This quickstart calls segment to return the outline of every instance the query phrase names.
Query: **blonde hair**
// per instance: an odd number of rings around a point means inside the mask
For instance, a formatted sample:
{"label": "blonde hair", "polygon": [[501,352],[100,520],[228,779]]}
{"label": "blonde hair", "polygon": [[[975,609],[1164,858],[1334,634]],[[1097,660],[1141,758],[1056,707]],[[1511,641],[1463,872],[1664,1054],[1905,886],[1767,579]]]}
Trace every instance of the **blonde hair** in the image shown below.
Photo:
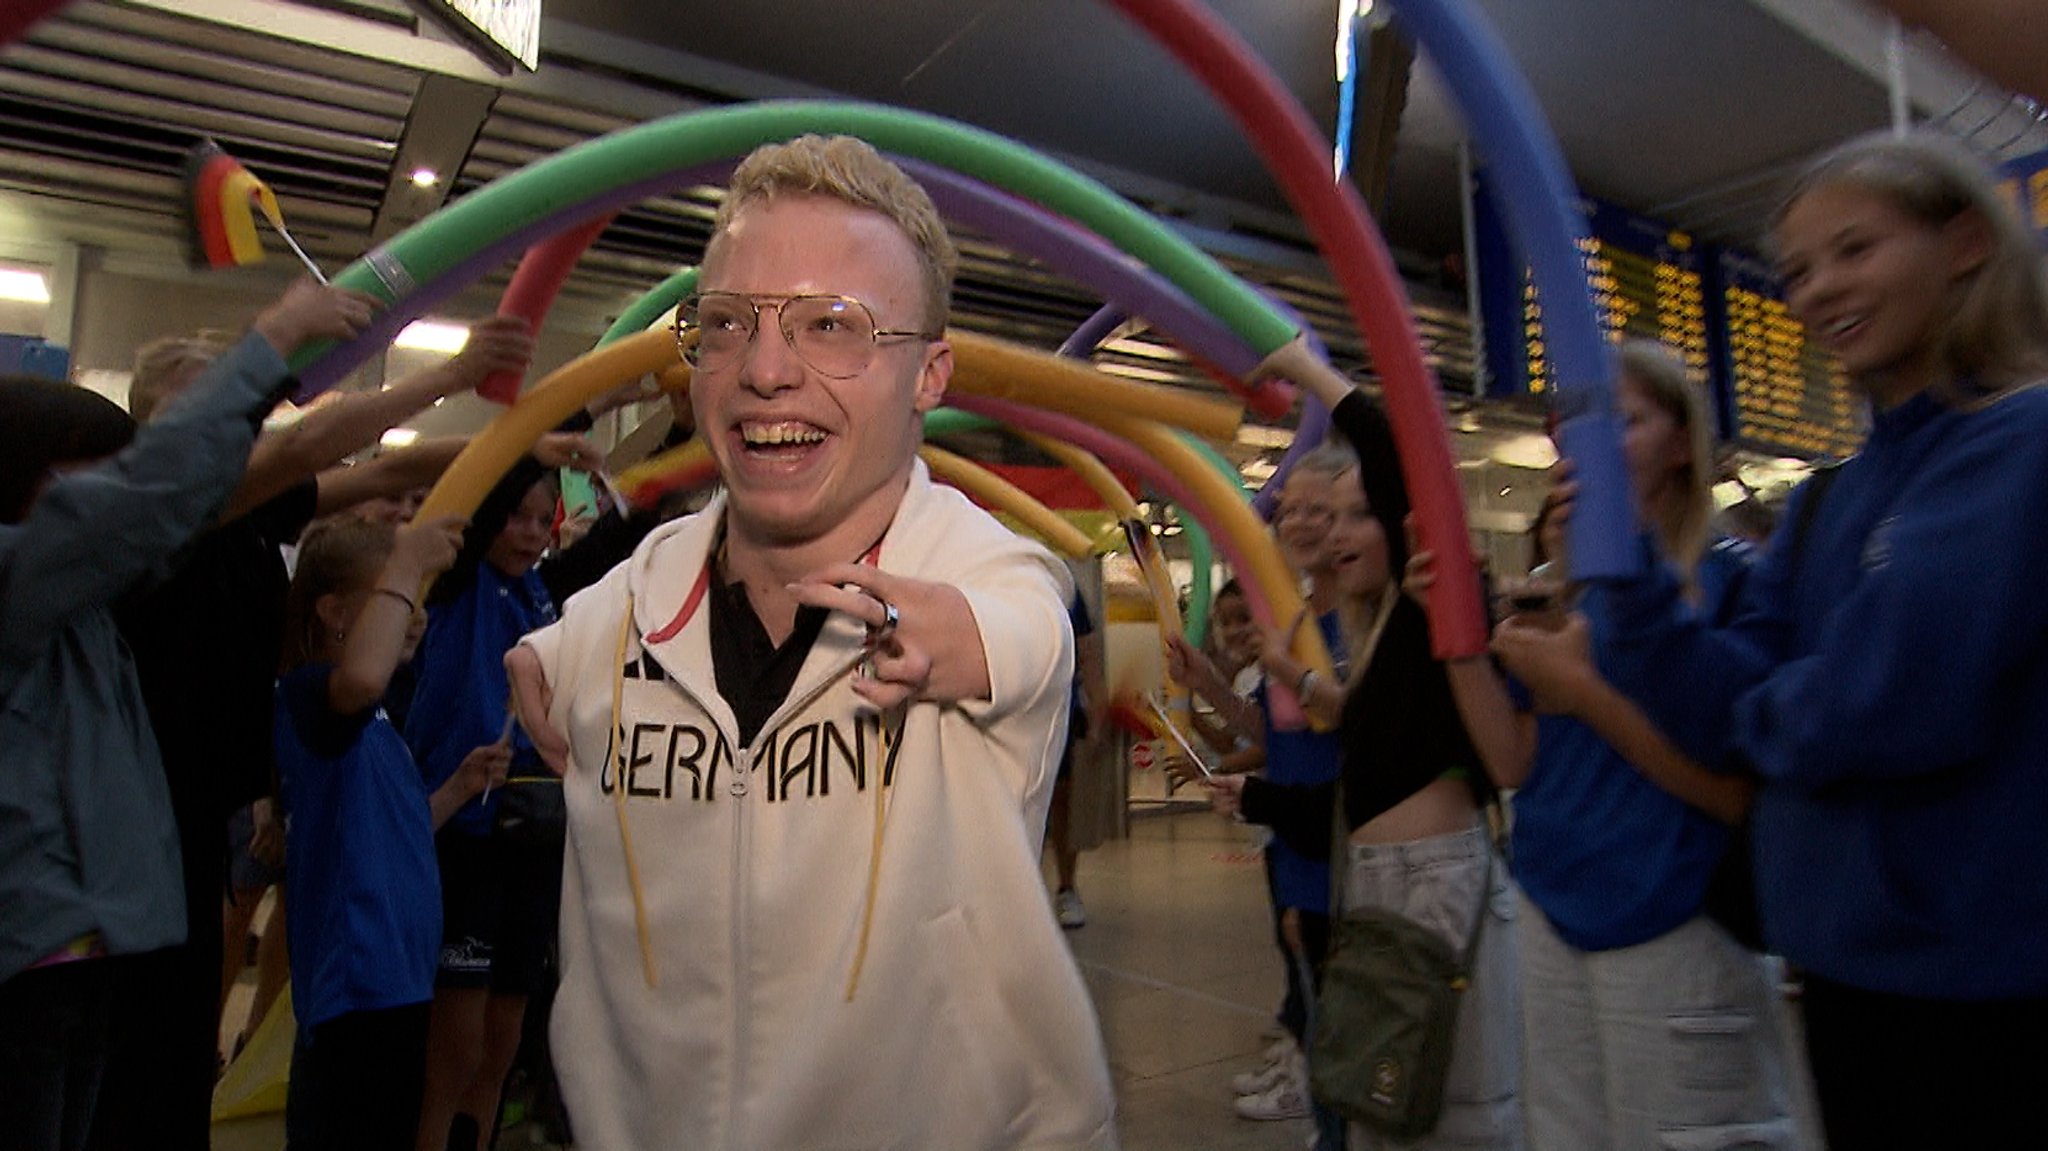
{"label": "blonde hair", "polygon": [[212,364],[232,345],[229,337],[223,332],[203,331],[195,335],[167,337],[147,343],[137,352],[129,390],[129,411],[138,424],[147,422],[158,408],[189,382],[188,369],[202,369]]}
{"label": "blonde hair", "polygon": [[1326,441],[1305,453],[1295,461],[1288,477],[1300,474],[1314,475],[1333,482],[1338,476],[1359,466],[1359,460],[1354,450],[1347,444],[1336,441]]}
{"label": "blonde hair", "polygon": [[1633,339],[1622,342],[1618,350],[1625,384],[1635,385],[1649,402],[1668,415],[1688,437],[1692,455],[1685,479],[1684,501],[1675,528],[1659,525],[1666,557],[1677,566],[1689,585],[1711,541],[1711,524],[1715,509],[1713,498],[1715,436],[1712,416],[1704,387],[1690,375],[1679,357],[1665,345],[1651,340]]}
{"label": "blonde hair", "polygon": [[823,196],[879,213],[895,223],[917,251],[926,297],[923,330],[935,334],[945,329],[958,254],[935,207],[924,189],[866,142],[853,137],[808,134],[784,143],[764,145],[753,152],[737,167],[716,215],[706,258],[740,210],[754,202],[789,194]]}
{"label": "blonde hair", "polygon": [[1880,196],[1923,225],[1937,229],[1974,212],[1990,232],[1991,248],[1983,263],[1950,288],[1950,298],[1937,339],[1940,356],[1954,377],[1947,385],[1951,401],[1985,399],[2048,375],[2048,286],[2044,286],[2042,258],[2036,240],[1999,193],[1986,166],[1959,142],[1927,132],[1901,137],[1883,133],[1861,137],[1821,157],[1798,179],[1772,220],[1776,227],[1800,198],[1823,186],[1847,186]]}

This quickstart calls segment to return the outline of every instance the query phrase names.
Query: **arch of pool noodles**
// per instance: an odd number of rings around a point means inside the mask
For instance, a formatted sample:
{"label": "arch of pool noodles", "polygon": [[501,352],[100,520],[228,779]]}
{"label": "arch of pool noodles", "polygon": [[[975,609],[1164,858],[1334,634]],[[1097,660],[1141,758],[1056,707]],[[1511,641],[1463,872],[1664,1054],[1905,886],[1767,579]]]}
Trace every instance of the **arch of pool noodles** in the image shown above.
{"label": "arch of pool noodles", "polygon": [[[953,405],[1074,444],[1137,473],[1203,521],[1222,540],[1225,555],[1244,580],[1255,618],[1269,627],[1283,628],[1303,610],[1299,589],[1227,464],[1195,447],[1192,440],[1155,421],[1119,412],[1149,410],[1149,390],[1053,355],[1000,346],[997,341],[967,333],[954,333],[957,367],[949,400]],[[1296,653],[1305,662],[1329,675],[1330,657],[1318,629],[1299,629],[1295,636]],[[668,332],[655,330],[617,342],[591,355],[615,355],[621,347],[671,345]],[[999,386],[989,375],[998,370],[1014,376],[1021,370],[1043,372],[1030,388]],[[673,362],[661,374],[664,387],[674,392],[688,389],[688,367]],[[1276,722],[1297,726],[1308,720],[1275,693]],[[1029,392],[1043,407],[1037,408],[982,392]],[[628,376],[613,375],[605,380],[586,379],[581,386],[592,395]],[[530,392],[507,416],[549,389],[545,385]],[[1139,402],[1120,404],[1106,401],[1128,393]],[[1074,410],[1074,414],[1048,410],[1051,400]],[[574,403],[555,402],[562,415],[574,409]],[[668,465],[659,457],[641,466],[655,468]]]}

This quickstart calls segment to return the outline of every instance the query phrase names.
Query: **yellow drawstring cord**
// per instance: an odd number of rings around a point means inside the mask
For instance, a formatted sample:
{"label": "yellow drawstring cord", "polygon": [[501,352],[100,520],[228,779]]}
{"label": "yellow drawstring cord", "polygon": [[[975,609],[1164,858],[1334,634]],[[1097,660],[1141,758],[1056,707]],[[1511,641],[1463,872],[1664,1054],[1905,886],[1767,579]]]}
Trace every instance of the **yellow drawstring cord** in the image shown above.
{"label": "yellow drawstring cord", "polygon": [[619,746],[624,663],[632,631],[633,615],[633,596],[629,590],[616,648],[608,743],[614,779],[615,808],[622,845],[645,981],[650,989],[658,985],[649,925],[627,816],[624,750]]}
{"label": "yellow drawstring cord", "polygon": [[[844,1000],[850,1004],[855,997],[868,948],[878,894],[879,872],[882,856],[886,823],[884,802],[886,758],[885,763],[877,765],[875,778],[872,782],[874,790],[874,830],[859,939]],[[882,722],[886,726],[886,715]]]}

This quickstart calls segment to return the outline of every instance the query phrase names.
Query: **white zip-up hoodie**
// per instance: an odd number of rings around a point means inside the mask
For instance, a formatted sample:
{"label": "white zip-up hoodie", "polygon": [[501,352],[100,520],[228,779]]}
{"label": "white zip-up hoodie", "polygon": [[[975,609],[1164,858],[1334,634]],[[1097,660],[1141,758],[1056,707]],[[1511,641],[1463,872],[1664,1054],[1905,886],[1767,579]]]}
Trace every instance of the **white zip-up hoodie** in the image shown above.
{"label": "white zip-up hoodie", "polygon": [[[842,614],[830,616],[786,702],[745,749],[712,674],[707,606],[683,611],[706,565],[724,503],[660,529],[600,583],[569,600],[559,623],[528,636],[554,693],[550,720],[569,736],[568,839],[561,918],[562,980],[552,1022],[555,1063],[581,1146],[603,1151],[980,1151],[1114,1148],[1113,1099],[1099,1029],[1083,983],[1047,905],[1037,858],[1061,748],[1072,662],[1062,565],[948,488],[934,487],[921,461],[876,560],[881,570],[958,586],[970,603],[990,666],[991,700],[945,707],[925,702],[879,716],[849,688],[865,628]],[[618,708],[618,755],[607,762],[613,708]]]}

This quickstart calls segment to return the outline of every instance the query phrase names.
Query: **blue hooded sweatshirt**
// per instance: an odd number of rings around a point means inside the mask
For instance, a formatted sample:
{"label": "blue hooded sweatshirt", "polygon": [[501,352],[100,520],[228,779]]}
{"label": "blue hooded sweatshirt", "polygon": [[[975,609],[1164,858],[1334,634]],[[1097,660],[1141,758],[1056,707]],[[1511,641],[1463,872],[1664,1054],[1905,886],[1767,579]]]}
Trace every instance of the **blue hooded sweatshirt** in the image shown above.
{"label": "blue hooded sweatshirt", "polygon": [[[1873,991],[1955,1001],[2048,996],[2048,855],[2040,838],[2048,820],[2048,387],[2035,385],[1987,402],[1955,407],[1927,393],[1876,415],[1866,450],[1843,465],[1795,548],[1784,530],[1743,589],[1742,611],[1727,629],[1713,629],[1679,611],[1676,585],[1661,566],[1604,588],[1616,625],[1606,669],[1684,748],[1709,764],[1739,753],[1764,779],[1752,820],[1765,940],[1789,959],[1831,980]],[[1787,524],[1801,522],[1804,490],[1788,509]]]}

